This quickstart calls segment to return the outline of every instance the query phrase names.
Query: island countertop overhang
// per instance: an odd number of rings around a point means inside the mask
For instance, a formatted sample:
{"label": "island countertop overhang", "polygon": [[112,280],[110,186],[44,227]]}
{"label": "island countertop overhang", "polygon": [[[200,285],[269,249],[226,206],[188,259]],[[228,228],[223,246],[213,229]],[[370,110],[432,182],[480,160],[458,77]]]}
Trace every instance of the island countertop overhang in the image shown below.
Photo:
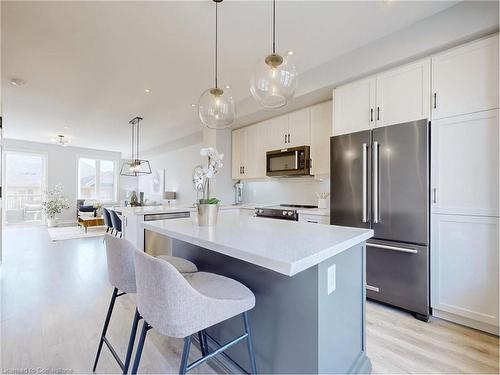
{"label": "island countertop overhang", "polygon": [[373,236],[373,230],[367,229],[307,223],[262,218],[228,215],[220,212],[218,225],[214,227],[200,227],[195,223],[193,218],[188,218],[141,223],[145,229],[244,261],[263,267],[288,276],[292,276],[367,240]]}

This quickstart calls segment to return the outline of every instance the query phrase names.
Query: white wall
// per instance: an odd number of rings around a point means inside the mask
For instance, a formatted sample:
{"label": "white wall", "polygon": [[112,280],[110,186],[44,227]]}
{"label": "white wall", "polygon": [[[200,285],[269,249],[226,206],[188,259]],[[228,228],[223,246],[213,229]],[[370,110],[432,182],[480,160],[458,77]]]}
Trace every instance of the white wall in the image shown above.
{"label": "white wall", "polygon": [[[152,169],[165,169],[166,191],[177,191],[177,197],[176,205],[192,205],[196,200],[196,193],[192,186],[192,171],[195,166],[201,164],[202,160],[200,154],[200,150],[203,146],[202,142],[198,143],[155,155],[144,155],[149,161]],[[146,194],[145,198],[149,199],[158,200],[158,197],[148,197]]]}
{"label": "white wall", "polygon": [[4,151],[21,151],[44,154],[46,156],[47,170],[46,180],[48,190],[52,189],[55,185],[61,183],[64,187],[64,194],[69,198],[71,207],[60,215],[59,219],[63,222],[72,222],[76,221],[76,206],[78,183],[78,169],[77,165],[79,157],[84,157],[111,160],[117,160],[117,167],[122,153],[73,147],[64,147],[57,145],[31,142],[9,139],[3,139]]}
{"label": "white wall", "polygon": [[243,181],[244,185],[244,203],[265,204],[300,204],[317,205],[317,201],[316,192],[330,192],[330,186],[329,179],[325,179],[324,181],[320,181],[305,177],[303,178],[291,178],[271,179],[263,181]]}

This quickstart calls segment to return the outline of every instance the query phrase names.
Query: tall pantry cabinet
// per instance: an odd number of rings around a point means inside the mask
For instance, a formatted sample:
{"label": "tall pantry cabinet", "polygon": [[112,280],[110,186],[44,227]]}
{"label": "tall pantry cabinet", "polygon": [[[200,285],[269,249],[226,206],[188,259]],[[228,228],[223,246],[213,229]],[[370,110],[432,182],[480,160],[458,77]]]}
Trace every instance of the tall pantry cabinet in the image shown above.
{"label": "tall pantry cabinet", "polygon": [[499,167],[498,39],[497,35],[448,50],[431,58],[431,114],[432,118],[431,133],[431,304],[433,315],[493,333],[498,334],[499,318]]}

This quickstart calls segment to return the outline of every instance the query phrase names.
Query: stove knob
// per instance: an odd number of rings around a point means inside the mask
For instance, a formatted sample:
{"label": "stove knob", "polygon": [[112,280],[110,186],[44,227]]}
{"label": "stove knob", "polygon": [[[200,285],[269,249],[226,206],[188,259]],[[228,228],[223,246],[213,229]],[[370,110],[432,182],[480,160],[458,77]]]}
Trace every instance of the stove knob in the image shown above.
{"label": "stove knob", "polygon": [[254,210],[255,214],[258,214],[260,210],[256,209]]}
{"label": "stove knob", "polygon": [[288,215],[287,214],[287,211],[283,211],[282,214],[284,216]]}
{"label": "stove knob", "polygon": [[264,211],[263,209],[259,209],[258,211],[261,215]]}
{"label": "stove knob", "polygon": [[288,214],[288,216],[293,216],[293,212],[291,211],[289,211]]}

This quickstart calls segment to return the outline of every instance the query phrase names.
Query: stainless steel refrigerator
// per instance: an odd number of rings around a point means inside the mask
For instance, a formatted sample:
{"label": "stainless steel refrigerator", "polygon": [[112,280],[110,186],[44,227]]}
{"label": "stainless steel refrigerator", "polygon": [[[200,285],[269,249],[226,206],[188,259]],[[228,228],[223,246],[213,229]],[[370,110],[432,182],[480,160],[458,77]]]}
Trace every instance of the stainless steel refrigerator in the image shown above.
{"label": "stainless steel refrigerator", "polygon": [[429,134],[429,124],[427,120],[421,120],[338,136],[331,137],[331,195],[330,224],[337,225],[370,228],[374,229],[374,237],[367,242],[366,257],[367,298],[379,301],[410,311],[419,319],[427,321],[429,314]]}

